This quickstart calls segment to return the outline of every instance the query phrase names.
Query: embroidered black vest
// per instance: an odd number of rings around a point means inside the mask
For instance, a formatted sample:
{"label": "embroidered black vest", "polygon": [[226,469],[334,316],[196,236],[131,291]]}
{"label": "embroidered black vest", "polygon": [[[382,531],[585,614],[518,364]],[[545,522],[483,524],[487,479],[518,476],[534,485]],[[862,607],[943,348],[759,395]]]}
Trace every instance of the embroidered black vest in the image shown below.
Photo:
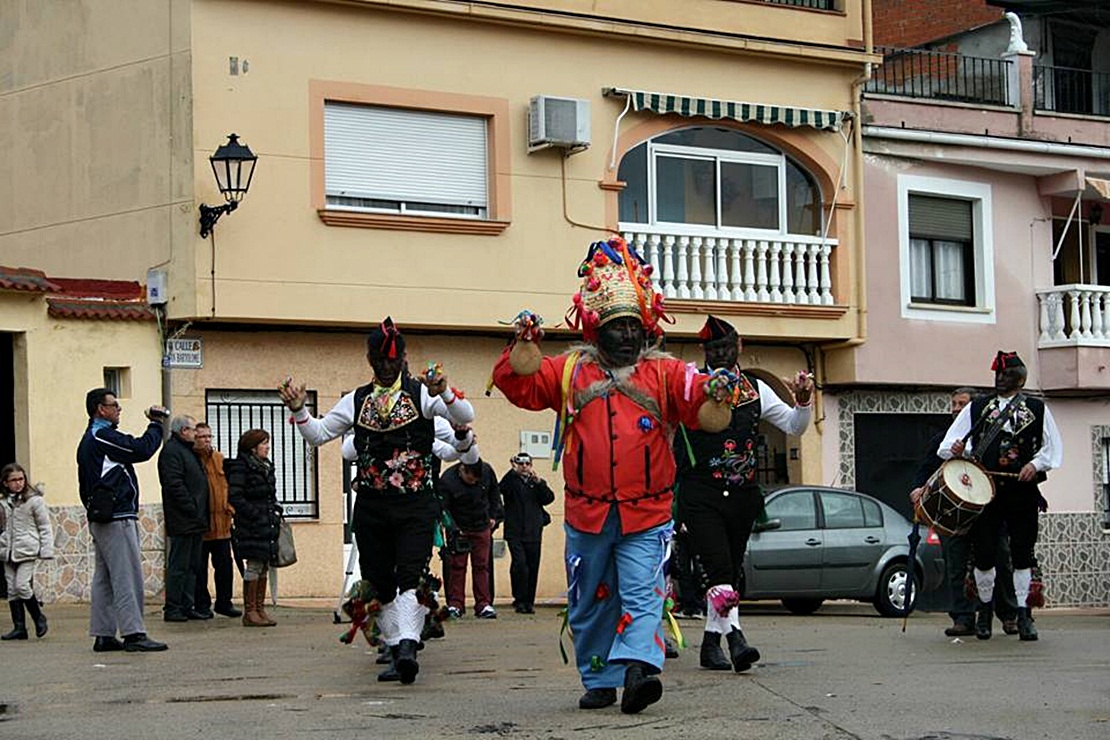
{"label": "embroidered black vest", "polygon": [[730,425],[720,432],[714,433],[697,430],[681,429],[675,434],[674,451],[679,476],[691,475],[706,483],[722,487],[754,484],[757,470],[758,425],[761,417],[761,401],[756,380],[741,372],[741,397],[733,406]]}
{"label": "embroidered black vest", "polygon": [[407,373],[402,379],[399,395],[391,409],[383,415],[375,404],[372,394],[375,385],[370,384],[357,388],[354,394],[354,439],[357,452],[357,477],[359,491],[400,492],[411,493],[431,490],[434,481],[432,445],[435,437],[434,419],[425,419],[421,412],[421,383]]}
{"label": "embroidered black vest", "polygon": [[971,417],[973,425],[979,422],[971,437],[972,453],[988,470],[1017,473],[1027,463],[1031,462],[1043,443],[1044,402],[1034,398],[1024,397],[1024,406],[1008,422],[1009,431],[1005,428],[984,448],[980,449],[980,440],[992,424],[993,416],[998,412],[998,396],[984,396],[973,400],[971,406]]}

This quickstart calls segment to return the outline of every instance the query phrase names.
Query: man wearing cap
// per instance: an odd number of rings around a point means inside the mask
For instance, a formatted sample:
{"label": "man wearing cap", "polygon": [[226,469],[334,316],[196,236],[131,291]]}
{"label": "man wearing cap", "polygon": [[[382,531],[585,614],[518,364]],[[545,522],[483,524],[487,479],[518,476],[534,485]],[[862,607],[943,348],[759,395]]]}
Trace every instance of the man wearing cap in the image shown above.
{"label": "man wearing cap", "polygon": [[599,709],[616,703],[616,688],[622,685],[621,712],[635,714],[661,698],[663,687],[658,675],[664,663],[664,641],[659,627],[664,598],[663,567],[672,533],[671,510],[675,463],[668,438],[677,424],[725,426],[728,405],[716,400],[732,389],[723,373],[710,379],[646,342],[661,337],[662,299],[650,282],[650,267],[619,237],[593,244],[578,272],[583,284],[575,297],[569,324],[582,330],[585,343],[558,357],[543,357],[537,344],[543,333],[534,315],[524,312],[518,317],[516,342],[501,355],[494,368],[493,382],[515,406],[533,410],[553,409],[559,414],[555,446],[556,459],[564,463],[568,616],[579,672],[586,691],[578,702],[581,709]]}
{"label": "man wearing cap", "polygon": [[511,557],[510,576],[514,610],[518,613],[533,615],[542,546],[543,529],[551,520],[544,507],[554,502],[554,494],[546,482],[534,472],[532,457],[526,452],[521,452],[510,459],[511,468],[500,481],[504,512],[504,537]]}
{"label": "man wearing cap", "polygon": [[369,581],[383,606],[377,620],[383,642],[390,646],[394,665],[402,684],[412,684],[419,670],[416,654],[426,610],[417,600],[416,589],[431,553],[437,506],[434,496],[433,449],[436,417],[443,417],[456,426],[468,425],[474,418],[472,405],[449,385],[437,364],[417,379],[407,372],[404,337],[388,316],[367,338],[367,359],[373,370],[373,381],[344,396],[322,419],[313,418],[305,408],[306,385],[295,386],[290,378],[279,389],[280,395],[292,413],[297,429],[307,442],[315,447],[337,438],[353,428],[357,454],[356,495],[352,526],[359,547],[361,577]]}
{"label": "man wearing cap", "polygon": [[[738,586],[744,554],[755,521],[763,509],[763,495],[756,480],[758,429],[761,419],[769,422],[788,435],[801,435],[810,422],[812,379],[802,371],[794,377],[792,389],[798,406],[787,406],[767,384],[739,369],[741,341],[733,325],[710,315],[698,336],[703,342],[705,373],[722,367],[740,376],[739,392],[732,399],[729,426],[718,433],[681,428],[675,439],[675,454],[678,467],[678,518],[689,531],[688,544],[704,568],[709,586],[706,597],[706,624],[700,651],[700,666],[712,670],[746,671],[761,658],[758,650],[748,645],[740,626]],[[727,658],[719,642],[722,634],[726,635],[730,653]]]}
{"label": "man wearing cap", "polygon": [[1027,369],[1016,352],[998,351],[991,367],[995,374],[995,393],[978,397],[962,409],[948,430],[937,451],[938,456],[947,459],[963,456],[975,459],[992,475],[996,494],[975,521],[970,533],[974,548],[974,573],[979,599],[976,611],[976,638],[990,639],[993,615],[991,603],[995,586],[997,545],[1003,523],[1010,535],[1019,638],[1023,641],[1038,640],[1027,603],[1035,560],[1040,496],[1038,485],[1048,471],[1059,467],[1062,462],[1062,440],[1051,413],[1044,402],[1022,393],[1027,377]]}

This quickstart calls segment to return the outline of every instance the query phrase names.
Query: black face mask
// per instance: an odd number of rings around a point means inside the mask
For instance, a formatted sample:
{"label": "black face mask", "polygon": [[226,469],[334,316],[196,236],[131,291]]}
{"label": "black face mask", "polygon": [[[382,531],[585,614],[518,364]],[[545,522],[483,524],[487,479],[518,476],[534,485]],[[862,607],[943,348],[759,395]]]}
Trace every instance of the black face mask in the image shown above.
{"label": "black face mask", "polygon": [[403,355],[395,358],[390,358],[378,355],[370,355],[368,358],[370,364],[373,369],[375,377],[375,381],[380,385],[390,387],[401,373],[404,367],[405,361]]}
{"label": "black face mask", "polygon": [[630,316],[616,319],[599,328],[597,344],[601,361],[604,366],[612,368],[626,367],[635,364],[644,350],[645,336],[644,327],[640,321]]}
{"label": "black face mask", "polygon": [[736,366],[738,362],[739,350],[736,336],[731,336],[707,343],[703,347],[706,365],[713,369],[731,369]]}
{"label": "black face mask", "polygon": [[1021,389],[1024,385],[1024,379],[1019,370],[1010,368],[996,372],[995,383],[995,389],[998,393],[1007,394],[1015,392]]}

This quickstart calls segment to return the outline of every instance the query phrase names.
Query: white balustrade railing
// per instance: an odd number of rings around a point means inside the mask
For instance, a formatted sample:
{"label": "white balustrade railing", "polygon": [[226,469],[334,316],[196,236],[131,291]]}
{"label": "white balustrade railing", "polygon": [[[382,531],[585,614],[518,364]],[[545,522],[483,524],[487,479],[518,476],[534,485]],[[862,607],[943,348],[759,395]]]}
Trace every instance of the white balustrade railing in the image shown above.
{"label": "white balustrade railing", "polygon": [[1039,306],[1039,347],[1066,346],[1110,346],[1110,286],[1070,284],[1037,291]]}
{"label": "white balustrade railing", "polygon": [[834,305],[829,263],[836,240],[794,235],[766,238],[710,236],[684,234],[633,225],[622,226],[625,238],[653,267],[652,281],[666,299],[683,299],[777,304]]}

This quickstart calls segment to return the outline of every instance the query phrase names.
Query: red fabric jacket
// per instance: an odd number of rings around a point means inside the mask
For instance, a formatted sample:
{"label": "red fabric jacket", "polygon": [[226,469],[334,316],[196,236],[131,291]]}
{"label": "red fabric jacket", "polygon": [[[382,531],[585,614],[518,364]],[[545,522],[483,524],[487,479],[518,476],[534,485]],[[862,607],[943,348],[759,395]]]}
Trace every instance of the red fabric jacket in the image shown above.
{"label": "red fabric jacket", "polygon": [[[703,385],[706,377],[676,358],[664,357],[640,360],[629,380],[635,391],[654,401],[661,418],[623,392],[614,389],[579,406],[584,390],[607,377],[594,360],[582,355],[569,395],[577,415],[569,425],[562,460],[566,492],[565,513],[567,524],[582,532],[600,533],[613,501],[618,501],[622,532],[629,535],[670,521],[676,468],[670,443],[675,425],[681,423],[697,429],[697,410],[705,399]],[[564,404],[562,389],[564,368],[570,356],[544,357],[539,371],[530,377],[513,374],[506,349],[494,367],[493,382],[515,406],[531,410],[551,409],[558,411]],[[688,373],[694,373],[687,384]]]}

